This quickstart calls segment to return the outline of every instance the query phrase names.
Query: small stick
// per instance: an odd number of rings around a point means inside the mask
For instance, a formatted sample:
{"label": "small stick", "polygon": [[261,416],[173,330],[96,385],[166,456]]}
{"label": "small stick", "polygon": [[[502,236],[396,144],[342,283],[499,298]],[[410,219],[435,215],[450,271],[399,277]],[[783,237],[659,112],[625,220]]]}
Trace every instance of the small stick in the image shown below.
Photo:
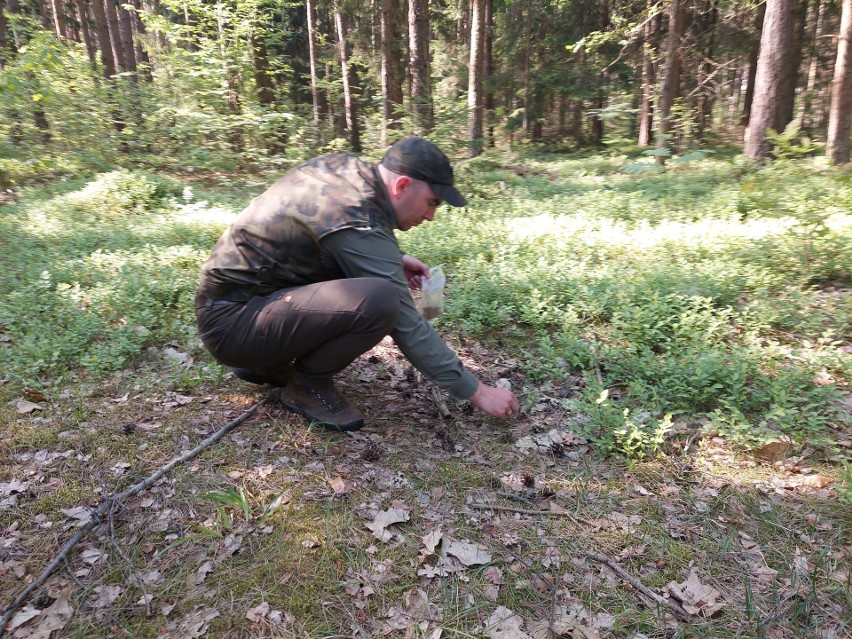
{"label": "small stick", "polygon": [[66,543],[37,579],[30,583],[5,609],[0,622],[0,638],[5,634],[7,624],[18,609],[29,597],[32,593],[46,583],[51,574],[65,561],[73,548],[110,513],[115,504],[124,502],[129,497],[145,490],[177,466],[194,458],[205,449],[218,441],[225,435],[245,421],[267,402],[269,398],[264,398],[188,452],[158,469],[155,473],[120,494],[106,498],[93,513],[91,519],[78,530]]}
{"label": "small stick", "polygon": [[485,510],[489,510],[509,512],[525,514],[537,516],[555,516],[568,518],[578,523],[582,523],[593,527],[595,523],[582,518],[578,518],[570,513],[566,512],[543,510],[532,510],[513,507],[481,503],[477,503],[470,504],[475,508]]}
{"label": "small stick", "polygon": [[683,620],[690,621],[692,618],[681,605],[671,599],[667,599],[659,595],[645,585],[638,579],[627,572],[613,560],[603,554],[592,552],[586,552],[586,556],[599,562],[604,564],[612,570],[620,577],[626,581],[642,593],[660,605],[665,606]]}

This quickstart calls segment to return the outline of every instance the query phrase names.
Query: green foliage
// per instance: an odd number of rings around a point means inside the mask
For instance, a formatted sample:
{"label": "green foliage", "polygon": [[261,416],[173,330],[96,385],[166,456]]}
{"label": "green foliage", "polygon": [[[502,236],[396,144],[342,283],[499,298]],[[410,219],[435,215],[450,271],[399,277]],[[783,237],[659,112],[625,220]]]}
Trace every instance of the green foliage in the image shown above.
{"label": "green foliage", "polygon": [[808,135],[800,135],[801,123],[800,119],[794,119],[787,125],[782,133],[777,132],[771,128],[768,129],[766,135],[767,140],[771,143],[773,156],[780,159],[790,159],[813,155],[819,147],[825,146],[814,141]]}

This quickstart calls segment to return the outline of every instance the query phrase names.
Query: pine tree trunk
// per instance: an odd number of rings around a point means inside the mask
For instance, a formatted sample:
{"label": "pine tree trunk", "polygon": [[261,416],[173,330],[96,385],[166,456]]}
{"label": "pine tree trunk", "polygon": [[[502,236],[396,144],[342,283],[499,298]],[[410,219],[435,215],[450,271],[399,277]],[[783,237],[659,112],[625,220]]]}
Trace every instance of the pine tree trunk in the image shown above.
{"label": "pine tree trunk", "polygon": [[[656,78],[655,63],[653,53],[656,49],[657,32],[659,28],[660,14],[656,15],[647,19],[644,29],[644,37],[642,57],[642,95],[640,108],[638,141],[638,146],[643,147],[647,146],[651,143],[653,127],[653,97],[655,92]],[[647,3],[649,10],[653,5],[651,0]]]}
{"label": "pine tree trunk", "polygon": [[134,35],[135,50],[137,65],[141,66],[143,75],[147,82],[153,82],[153,78],[151,61],[146,50],[142,45],[142,41],[147,32],[145,25],[140,16],[143,9],[141,0],[130,0],[135,10],[131,14],[131,22]]}
{"label": "pine tree trunk", "polygon": [[771,150],[771,145],[766,137],[767,129],[777,127],[780,107],[782,84],[789,71],[785,66],[791,62],[790,50],[793,36],[793,16],[794,4],[793,0],[766,0],[766,11],[761,38],[760,54],[758,59],[754,95],[749,124],[745,132],[744,157],[761,161],[765,159]]}
{"label": "pine tree trunk", "polygon": [[777,131],[783,131],[793,119],[796,94],[799,78],[799,70],[802,62],[808,0],[793,0],[792,17],[792,36],[784,68],[784,75],[781,81],[781,86],[779,94],[779,106],[773,128]]}
{"label": "pine tree trunk", "polygon": [[382,93],[382,113],[383,119],[381,136],[382,146],[387,146],[389,141],[389,129],[400,129],[400,123],[397,108],[402,105],[402,93],[399,70],[400,66],[399,57],[395,47],[396,37],[394,26],[396,22],[397,10],[397,0],[381,0],[381,71]]}
{"label": "pine tree trunk", "polygon": [[754,95],[754,88],[756,79],[758,60],[760,48],[760,35],[762,32],[765,16],[766,8],[766,2],[760,4],[757,8],[754,20],[754,25],[757,31],[758,36],[751,49],[749,55],[749,61],[748,74],[741,123],[744,127],[749,124]]}
{"label": "pine tree trunk", "polygon": [[308,38],[310,78],[314,126],[316,127],[318,136],[320,135],[321,117],[322,108],[318,77],[318,62],[316,38],[316,0],[307,0],[306,4],[307,18]]}
{"label": "pine tree trunk", "polygon": [[267,108],[274,103],[274,86],[269,71],[269,60],[268,53],[264,38],[252,33],[249,39],[251,50],[253,54],[255,84],[258,103]]}
{"label": "pine tree trunk", "polygon": [[811,7],[809,23],[811,27],[809,35],[810,44],[809,49],[808,73],[805,86],[803,90],[798,117],[803,131],[810,131],[813,121],[811,111],[817,80],[819,68],[819,50],[818,43],[824,29],[825,4],[820,0],[816,0]]}
{"label": "pine tree trunk", "polygon": [[486,145],[493,148],[495,144],[494,112],[495,108],[494,88],[492,78],[494,72],[493,55],[493,45],[495,24],[494,19],[494,9],[493,0],[485,0],[485,22],[484,45],[483,73],[484,89],[484,117],[486,129]]}
{"label": "pine tree trunk", "polygon": [[64,14],[64,4],[63,0],[51,0],[54,23],[55,34],[61,39],[67,38],[67,29]]}
{"label": "pine tree trunk", "polygon": [[410,91],[412,112],[414,116],[415,134],[420,135],[428,135],[433,126],[433,114],[429,60],[430,56],[430,28],[428,0],[409,0],[408,8],[409,30],[409,74],[411,85]]}
{"label": "pine tree trunk", "polygon": [[832,87],[832,97],[829,118],[826,155],[831,163],[836,165],[847,164],[850,160],[850,130],[852,126],[852,0],[842,0],[842,11],[837,54]]}
{"label": "pine tree trunk", "polygon": [[531,73],[531,56],[532,50],[531,46],[532,16],[532,0],[527,0],[525,17],[524,74],[523,123],[522,128],[525,136],[528,136],[530,132],[530,111]]}
{"label": "pine tree trunk", "polygon": [[472,16],[470,27],[470,41],[468,79],[468,133],[469,157],[474,157],[482,153],[483,117],[482,92],[482,70],[484,46],[484,38],[485,14],[484,0],[471,0]]}
{"label": "pine tree trunk", "polygon": [[129,69],[128,64],[124,57],[124,48],[122,47],[121,34],[117,10],[115,4],[115,0],[103,0],[104,7],[109,31],[109,41],[112,47],[113,58],[118,68],[123,72],[127,72]]}
{"label": "pine tree trunk", "polygon": [[96,29],[101,53],[101,58],[103,65],[103,74],[105,78],[110,79],[116,74],[116,65],[113,53],[114,49],[111,42],[111,38],[108,26],[108,20],[105,10],[105,3],[112,0],[91,0]]}
{"label": "pine tree trunk", "polygon": [[95,83],[97,86],[97,74],[98,72],[95,46],[92,37],[89,27],[89,21],[86,0],[76,0],[75,2],[82,35],[84,41],[91,67],[95,73]]}
{"label": "pine tree trunk", "polygon": [[[683,0],[671,0],[670,6],[666,58],[661,90],[658,101],[657,118],[657,148],[667,147],[667,139],[672,128],[670,120],[672,107],[679,92],[681,64],[680,41],[684,30],[685,18],[685,8]],[[658,164],[665,164],[665,156],[657,155],[655,159]]]}
{"label": "pine tree trunk", "polygon": [[134,83],[138,82],[136,53],[135,53],[130,13],[122,6],[118,6],[117,11],[119,22],[119,27],[121,42],[122,53],[126,66],[125,70],[132,74],[131,78]]}
{"label": "pine tree trunk", "polygon": [[358,152],[362,150],[360,139],[360,128],[358,102],[354,93],[357,80],[354,68],[350,63],[351,49],[348,38],[348,17],[339,11],[335,15],[335,21],[338,39],[344,97],[344,107],[346,122],[346,127],[349,134],[349,143],[353,151]]}
{"label": "pine tree trunk", "polygon": [[0,70],[5,69],[6,61],[9,57],[9,42],[7,38],[7,22],[5,12],[5,0],[0,0]]}
{"label": "pine tree trunk", "polygon": [[[225,28],[225,18],[222,4],[218,4],[216,12],[217,22],[217,30],[220,58],[224,84],[223,86],[228,110],[231,116],[239,116],[241,112],[241,105],[238,81],[236,71],[233,69],[227,48],[227,34]],[[230,145],[233,151],[238,153],[243,150],[243,144],[241,127],[233,121],[228,128],[228,137]]]}

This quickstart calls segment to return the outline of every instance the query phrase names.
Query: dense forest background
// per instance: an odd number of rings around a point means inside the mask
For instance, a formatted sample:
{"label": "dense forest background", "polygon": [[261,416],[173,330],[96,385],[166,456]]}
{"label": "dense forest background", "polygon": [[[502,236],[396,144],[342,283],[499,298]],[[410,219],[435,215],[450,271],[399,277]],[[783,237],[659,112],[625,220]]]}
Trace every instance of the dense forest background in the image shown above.
{"label": "dense forest background", "polygon": [[15,160],[38,164],[71,150],[80,161],[102,162],[123,153],[145,153],[156,164],[221,169],[239,165],[273,168],[318,152],[382,147],[402,134],[425,134],[461,153],[476,155],[488,146],[533,143],[580,149],[632,140],[663,164],[670,154],[685,155],[706,142],[742,142],[748,158],[826,152],[832,163],[848,162],[852,95],[849,40],[852,23],[850,0],[669,0],[665,2],[598,0],[321,1],[219,0],[0,0],[0,92],[3,114],[0,120],[0,153],[7,182],[28,169]]}

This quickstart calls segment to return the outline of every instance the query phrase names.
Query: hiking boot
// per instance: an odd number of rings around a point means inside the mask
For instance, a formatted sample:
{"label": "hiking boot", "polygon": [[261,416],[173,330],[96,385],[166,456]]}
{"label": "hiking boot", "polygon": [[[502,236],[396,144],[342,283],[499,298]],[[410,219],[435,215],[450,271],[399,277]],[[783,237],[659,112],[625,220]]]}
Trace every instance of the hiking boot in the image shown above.
{"label": "hiking boot", "polygon": [[283,376],[250,369],[238,368],[233,368],[232,371],[236,377],[244,381],[251,383],[262,385],[268,384],[277,387],[282,387],[286,385],[287,379]]}
{"label": "hiking boot", "polygon": [[328,429],[341,432],[356,430],[362,427],[364,422],[363,417],[358,410],[350,406],[344,397],[338,393],[331,381],[303,383],[292,379],[287,387],[280,390],[277,398],[280,403],[290,410],[304,417],[310,422],[316,423]]}

